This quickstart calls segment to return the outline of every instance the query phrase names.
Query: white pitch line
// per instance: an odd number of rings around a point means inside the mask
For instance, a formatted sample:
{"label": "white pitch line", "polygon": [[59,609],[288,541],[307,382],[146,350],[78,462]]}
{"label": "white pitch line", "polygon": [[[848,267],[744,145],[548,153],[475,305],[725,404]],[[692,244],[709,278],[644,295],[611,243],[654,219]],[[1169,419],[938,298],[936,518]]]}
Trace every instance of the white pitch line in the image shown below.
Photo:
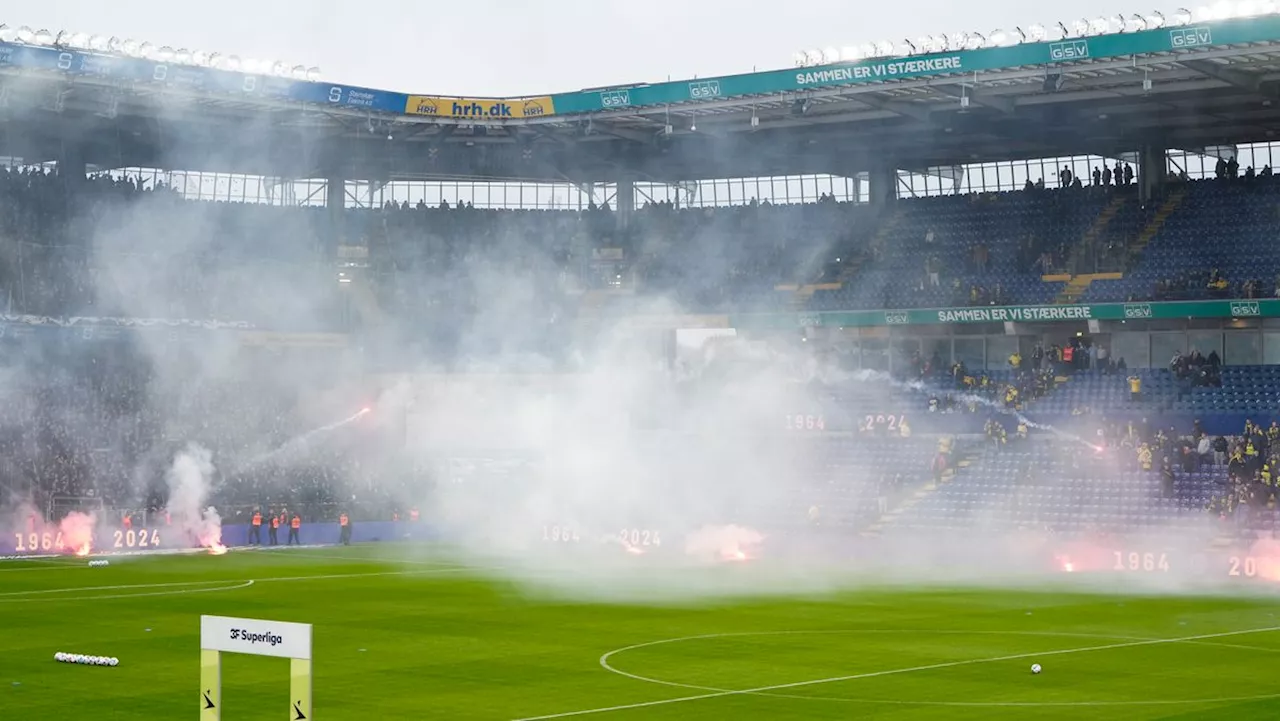
{"label": "white pitch line", "polygon": [[49,563],[37,567],[19,568],[0,568],[0,574],[9,573],[32,572],[40,572],[61,571],[69,569],[88,569],[87,563]]}
{"label": "white pitch line", "polygon": [[152,595],[172,595],[189,592],[204,592],[204,590],[178,591],[172,590],[153,594],[147,593],[104,596],[82,596],[71,599],[59,599],[55,594],[141,589],[177,589],[218,584],[238,584],[242,585],[207,590],[228,590],[232,588],[246,588],[257,583],[284,582],[357,578],[402,575],[425,575],[459,573],[474,569],[464,567],[454,568],[426,569],[407,571],[377,572],[260,578],[256,579],[218,579],[203,581],[60,588],[8,592],[0,593],[0,603],[16,603],[36,601],[87,600],[127,597],[144,597]]}
{"label": "white pitch line", "polygon": [[[616,649],[602,655],[598,663],[610,672],[630,679],[653,684],[699,691],[731,693],[728,689],[671,681],[638,675],[616,668],[609,663],[609,659],[616,655],[637,649],[682,642],[723,638],[792,635],[816,635],[861,634],[976,635],[1084,638],[1129,641],[1157,641],[1148,637],[1072,632],[995,631],[991,630],[973,631],[927,629],[833,629],[829,630],[796,630],[705,634],[647,642]],[[757,692],[753,695],[771,698],[810,701],[836,701],[850,703],[960,707],[1071,707],[1184,705],[1206,703],[1227,703],[1278,698],[1280,694],[1272,694],[1238,697],[1141,701],[1014,702],[958,702],[836,697]],[[1280,653],[1280,648],[1249,646],[1208,641],[1185,640],[1179,643],[1257,652]]]}
{"label": "white pitch line", "polygon": [[701,694],[674,698],[520,718],[514,721],[539,721],[643,708],[738,695],[744,695],[824,684],[972,665],[1065,655],[1097,651],[1186,642],[1251,634],[1280,631],[1280,626],[1164,639],[1155,639],[1068,649],[1024,653],[995,657],[946,662],[913,667],[894,669],[752,688]]}
{"label": "white pitch line", "polygon": [[[37,598],[29,597],[0,599],[0,604],[15,603],[25,603],[39,601],[45,603],[91,601],[110,599],[152,597],[216,592],[243,589],[255,585],[253,580],[245,581],[218,581],[204,582],[208,584],[221,583],[234,585],[224,585],[207,588],[190,588],[190,584],[159,584],[141,587],[162,587],[169,585],[188,586],[188,587],[148,593],[136,593],[64,597],[48,596]],[[121,589],[136,588],[132,586],[120,586]],[[85,590],[83,589],[67,589],[71,590]]]}

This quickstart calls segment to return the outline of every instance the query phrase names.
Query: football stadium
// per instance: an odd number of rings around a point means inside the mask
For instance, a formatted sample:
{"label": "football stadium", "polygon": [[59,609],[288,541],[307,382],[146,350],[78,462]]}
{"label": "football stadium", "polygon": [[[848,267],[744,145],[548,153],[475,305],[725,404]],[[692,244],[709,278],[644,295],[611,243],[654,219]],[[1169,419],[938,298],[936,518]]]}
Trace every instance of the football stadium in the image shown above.
{"label": "football stadium", "polygon": [[1243,0],[1172,12],[1114,16],[800,52],[793,67],[579,90],[513,98],[439,96],[327,83],[321,70],[105,36],[0,24],[0,719],[12,719],[640,719],[1274,719],[1280,716],[1280,536],[1280,178],[1280,7]]}

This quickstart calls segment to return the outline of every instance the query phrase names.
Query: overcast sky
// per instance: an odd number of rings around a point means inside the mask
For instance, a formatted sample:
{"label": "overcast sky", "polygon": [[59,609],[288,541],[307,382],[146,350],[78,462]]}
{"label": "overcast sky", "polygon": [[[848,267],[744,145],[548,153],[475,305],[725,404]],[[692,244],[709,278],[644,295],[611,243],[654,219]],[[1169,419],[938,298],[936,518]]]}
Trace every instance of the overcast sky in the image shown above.
{"label": "overcast sky", "polygon": [[1020,0],[902,0],[878,4],[864,0],[789,0],[785,2],[714,0],[381,0],[374,2],[355,0],[223,0],[163,2],[156,0],[5,0],[0,6],[0,23],[56,31],[63,29],[147,40],[158,44],[322,67],[325,80],[407,92],[455,95],[529,95],[624,83],[718,75],[791,66],[795,51],[966,30],[987,33],[993,29],[1111,14],[1151,11],[1151,7],[1120,7],[1110,0],[1074,0],[1073,4]]}

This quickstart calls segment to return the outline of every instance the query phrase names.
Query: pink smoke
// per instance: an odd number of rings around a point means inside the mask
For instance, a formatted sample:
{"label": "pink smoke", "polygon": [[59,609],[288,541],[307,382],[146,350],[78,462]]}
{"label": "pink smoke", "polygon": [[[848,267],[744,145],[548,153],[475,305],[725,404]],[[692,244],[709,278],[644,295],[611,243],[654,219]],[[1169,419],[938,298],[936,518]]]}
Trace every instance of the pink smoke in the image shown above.
{"label": "pink smoke", "polygon": [[88,555],[92,550],[94,535],[95,517],[79,512],[71,512],[59,522],[59,529],[62,539],[63,547],[70,549],[77,555],[82,556]]}

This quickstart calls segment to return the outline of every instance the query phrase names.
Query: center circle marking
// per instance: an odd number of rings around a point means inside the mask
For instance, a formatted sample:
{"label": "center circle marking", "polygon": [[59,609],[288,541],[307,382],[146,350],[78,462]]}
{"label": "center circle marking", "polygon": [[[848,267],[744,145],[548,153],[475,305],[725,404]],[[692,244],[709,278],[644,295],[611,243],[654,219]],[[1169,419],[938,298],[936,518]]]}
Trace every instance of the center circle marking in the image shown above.
{"label": "center circle marking", "polygon": [[[642,682],[703,692],[812,701],[830,701],[871,704],[954,707],[1074,707],[1187,705],[1254,701],[1280,698],[1280,693],[1246,696],[1193,699],[1106,701],[1042,702],[976,702],[875,699],[787,694],[768,691],[737,690],[665,680],[624,671],[610,664],[613,658],[626,652],[663,645],[726,638],[798,635],[855,635],[904,634],[1018,636],[1034,637],[1098,639],[1125,642],[1161,642],[1171,644],[1212,646],[1268,653],[1280,653],[1280,649],[1187,639],[1182,641],[1122,635],[1063,632],[929,630],[921,629],[829,629],[715,633],[665,639],[630,645],[606,652],[599,659],[600,666],[608,672]],[[976,659],[965,663],[971,665],[996,661]],[[1063,649],[1049,654],[1064,655],[1071,649]],[[911,673],[910,669],[890,671],[895,674]],[[889,675],[885,672],[868,671],[867,675]],[[928,666],[919,670],[934,669]]]}

